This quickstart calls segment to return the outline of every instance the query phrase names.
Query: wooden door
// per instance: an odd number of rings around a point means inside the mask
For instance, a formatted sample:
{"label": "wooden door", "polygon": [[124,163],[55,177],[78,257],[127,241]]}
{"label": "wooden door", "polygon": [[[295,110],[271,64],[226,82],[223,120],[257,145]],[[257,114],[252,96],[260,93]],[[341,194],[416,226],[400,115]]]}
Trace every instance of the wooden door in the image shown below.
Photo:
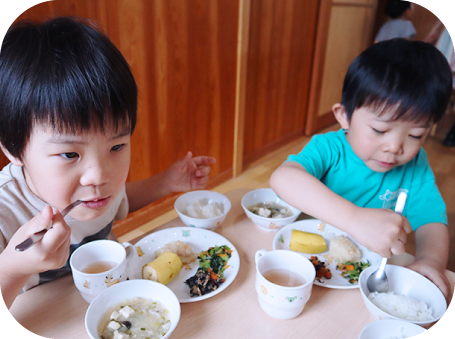
{"label": "wooden door", "polygon": [[318,10],[319,0],[251,0],[249,27],[249,37],[246,78],[246,93],[244,119],[243,150],[243,162],[245,167],[259,157],[304,133],[308,104]]}
{"label": "wooden door", "polygon": [[311,135],[323,128],[332,124],[336,121],[330,107],[341,100],[343,80],[350,63],[365,49],[371,44],[376,10],[377,0],[321,0],[321,6],[319,15],[318,32],[316,45],[315,60],[312,77],[306,134]]}

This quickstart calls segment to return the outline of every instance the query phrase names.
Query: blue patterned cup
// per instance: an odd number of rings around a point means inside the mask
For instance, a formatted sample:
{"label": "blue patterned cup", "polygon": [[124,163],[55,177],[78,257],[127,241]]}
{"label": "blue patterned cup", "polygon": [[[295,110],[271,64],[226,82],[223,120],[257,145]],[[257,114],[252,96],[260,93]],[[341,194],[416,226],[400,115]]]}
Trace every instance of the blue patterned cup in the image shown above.
{"label": "blue patterned cup", "polygon": [[295,252],[284,250],[267,251],[262,249],[255,253],[256,271],[256,277],[255,286],[261,308],[269,315],[275,318],[282,319],[290,319],[298,316],[303,310],[311,295],[313,283],[316,273],[314,266],[308,259]]}

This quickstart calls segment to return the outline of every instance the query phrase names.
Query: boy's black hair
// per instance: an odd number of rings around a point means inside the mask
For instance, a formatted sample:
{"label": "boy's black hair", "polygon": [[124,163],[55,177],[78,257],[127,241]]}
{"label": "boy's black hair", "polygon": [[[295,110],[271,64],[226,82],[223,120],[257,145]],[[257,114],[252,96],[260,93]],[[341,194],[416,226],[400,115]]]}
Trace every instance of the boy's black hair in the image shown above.
{"label": "boy's black hair", "polygon": [[398,0],[390,0],[386,3],[385,10],[386,15],[393,19],[395,19],[401,17],[405,11],[411,8],[411,2]]}
{"label": "boy's black hair", "polygon": [[395,113],[392,119],[432,123],[436,123],[442,118],[448,105],[452,91],[452,76],[450,67],[447,60],[441,52],[431,44],[419,41],[410,41],[406,39],[398,38],[376,43],[364,51],[353,61],[348,70],[344,80],[341,104],[345,107],[349,122],[355,109],[363,107],[370,107],[379,110],[380,114],[388,109],[393,109]]}
{"label": "boy's black hair", "polygon": [[125,59],[111,41],[89,20],[72,17],[60,17],[51,19],[43,23],[19,22],[11,26],[5,35],[0,54],[0,142],[11,155],[21,160],[35,124],[48,124],[55,130],[60,132],[77,133],[95,128],[103,132],[109,127],[123,132],[126,126],[128,132],[132,133],[136,125],[137,97],[137,87],[131,71]]}

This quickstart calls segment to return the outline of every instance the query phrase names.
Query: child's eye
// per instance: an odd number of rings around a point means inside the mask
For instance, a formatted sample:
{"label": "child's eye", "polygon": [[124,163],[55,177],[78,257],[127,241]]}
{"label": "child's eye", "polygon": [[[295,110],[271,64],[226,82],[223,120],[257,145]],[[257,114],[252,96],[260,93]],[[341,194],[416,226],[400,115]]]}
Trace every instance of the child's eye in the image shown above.
{"label": "child's eye", "polygon": [[408,135],[412,138],[416,139],[420,139],[424,136],[420,135],[420,136]]}
{"label": "child's eye", "polygon": [[124,144],[118,144],[120,145],[116,145],[111,148],[112,151],[120,151],[124,146]]}
{"label": "child's eye", "polygon": [[380,131],[374,128],[371,129],[376,133],[380,134],[384,134],[386,132],[384,131]]}
{"label": "child's eye", "polygon": [[78,153],[74,152],[68,152],[66,153],[61,153],[60,155],[65,158],[68,159],[73,159],[79,156]]}

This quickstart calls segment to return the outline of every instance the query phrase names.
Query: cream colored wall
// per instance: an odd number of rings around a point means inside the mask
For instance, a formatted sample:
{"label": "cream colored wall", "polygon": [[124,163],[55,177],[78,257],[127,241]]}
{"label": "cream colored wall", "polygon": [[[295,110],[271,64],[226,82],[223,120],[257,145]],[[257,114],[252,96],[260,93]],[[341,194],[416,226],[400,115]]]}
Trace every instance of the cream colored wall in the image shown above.
{"label": "cream colored wall", "polygon": [[374,21],[377,2],[376,0],[337,0],[332,3],[331,13],[325,57],[322,85],[317,113],[318,117],[330,112],[333,104],[340,101],[343,81],[346,72],[350,64],[355,58],[359,54],[369,46],[373,32]]}

